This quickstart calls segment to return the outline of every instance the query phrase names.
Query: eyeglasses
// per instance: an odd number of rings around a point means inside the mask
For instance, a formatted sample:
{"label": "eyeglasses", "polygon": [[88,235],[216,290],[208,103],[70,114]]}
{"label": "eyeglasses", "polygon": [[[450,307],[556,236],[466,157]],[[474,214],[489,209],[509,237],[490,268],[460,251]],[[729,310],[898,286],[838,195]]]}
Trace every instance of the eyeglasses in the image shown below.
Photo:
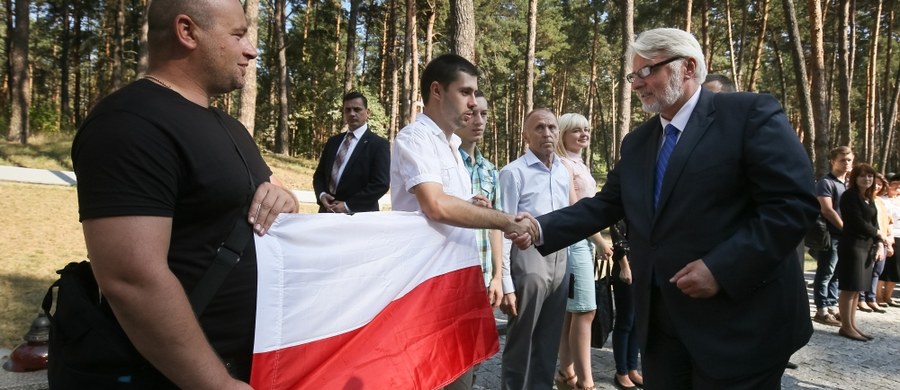
{"label": "eyeglasses", "polygon": [[684,57],[673,57],[666,60],[659,62],[655,64],[645,66],[641,68],[636,71],[626,75],[625,78],[628,83],[633,83],[636,78],[643,79],[650,76],[655,68],[665,65],[674,61],[684,59]]}

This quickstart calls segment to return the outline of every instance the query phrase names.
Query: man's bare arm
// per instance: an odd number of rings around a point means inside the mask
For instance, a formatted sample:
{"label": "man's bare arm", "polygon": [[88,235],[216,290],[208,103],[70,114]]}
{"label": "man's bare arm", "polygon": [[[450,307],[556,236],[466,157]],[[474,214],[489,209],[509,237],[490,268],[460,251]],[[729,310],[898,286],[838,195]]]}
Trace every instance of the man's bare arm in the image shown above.
{"label": "man's bare arm", "polygon": [[171,219],[165,217],[128,216],[85,220],[83,224],[84,235],[94,274],[103,293],[129,338],[141,354],[180,388],[199,389],[250,389],[249,385],[232,378],[207,341],[196,319],[183,288],[168,266],[167,257],[172,226]]}
{"label": "man's bare arm", "polygon": [[489,208],[479,207],[453,196],[444,193],[442,184],[427,182],[417,185],[412,189],[423,212],[430,220],[460,227],[497,229],[509,234],[515,234],[520,237],[527,234],[531,237],[537,237],[537,228],[532,218],[522,218],[517,221],[515,217]]}
{"label": "man's bare arm", "polygon": [[843,229],[843,222],[838,212],[834,209],[832,197],[828,196],[817,196],[818,201],[820,205],[820,210],[823,217],[836,227],[841,230]]}

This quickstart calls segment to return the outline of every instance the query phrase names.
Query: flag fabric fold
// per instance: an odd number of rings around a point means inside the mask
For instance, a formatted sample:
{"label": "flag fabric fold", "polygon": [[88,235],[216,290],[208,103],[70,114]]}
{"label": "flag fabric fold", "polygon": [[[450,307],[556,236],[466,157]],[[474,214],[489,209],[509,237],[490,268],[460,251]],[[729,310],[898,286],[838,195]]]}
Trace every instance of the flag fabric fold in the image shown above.
{"label": "flag fabric fold", "polygon": [[471,367],[495,354],[499,348],[498,338],[483,282],[473,231],[428,221],[421,213],[401,212],[379,212],[350,215],[332,214],[280,215],[265,236],[256,238],[258,269],[257,317],[251,385],[256,389],[435,389],[447,384]]}

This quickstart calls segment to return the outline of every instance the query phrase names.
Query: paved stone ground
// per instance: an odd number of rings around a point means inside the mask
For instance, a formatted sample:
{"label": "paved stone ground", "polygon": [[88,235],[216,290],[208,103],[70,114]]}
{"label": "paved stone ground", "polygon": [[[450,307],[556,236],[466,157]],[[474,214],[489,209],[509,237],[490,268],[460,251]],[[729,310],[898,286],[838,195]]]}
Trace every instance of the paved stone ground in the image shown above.
{"label": "paved stone ground", "polygon": [[[828,326],[813,322],[814,333],[809,343],[790,358],[792,362],[798,364],[798,369],[787,369],[782,380],[782,389],[900,389],[900,308],[888,307],[886,313],[857,313],[858,326],[876,339],[872,341],[863,343],[838,336],[836,327]],[[592,349],[592,364],[594,379],[598,389],[616,389],[613,385],[614,365],[610,340],[603,349]],[[476,373],[476,389],[500,389],[500,357],[506,338],[501,336],[501,352],[482,364]],[[813,277],[812,273],[807,273],[806,278],[809,283]],[[900,299],[900,294],[895,292],[894,299]],[[810,306],[814,307],[810,294]]]}

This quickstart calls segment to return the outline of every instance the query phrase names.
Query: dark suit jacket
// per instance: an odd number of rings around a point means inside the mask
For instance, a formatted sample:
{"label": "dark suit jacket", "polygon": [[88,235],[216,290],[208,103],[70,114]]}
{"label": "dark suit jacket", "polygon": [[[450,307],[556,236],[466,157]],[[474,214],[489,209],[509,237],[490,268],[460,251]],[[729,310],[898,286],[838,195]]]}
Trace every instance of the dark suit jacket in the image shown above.
{"label": "dark suit jacket", "polygon": [[[363,135],[352,152],[333,196],[340,201],[344,201],[352,212],[379,211],[378,200],[388,191],[390,179],[390,146],[388,141],[374,133],[370,127]],[[327,212],[318,196],[323,192],[327,192],[331,181],[331,172],[335,158],[346,133],[341,133],[329,138],[321,155],[313,177],[313,185],[317,201],[320,205],[319,213]]]}
{"label": "dark suit jacket", "polygon": [[[745,93],[714,94],[704,89],[686,127],[671,156],[662,186],[658,209],[653,208],[653,189],[655,165],[662,138],[661,122],[657,115],[624,137],[620,159],[600,192],[571,206],[537,218],[543,230],[542,254],[559,250],[624,218],[627,222],[634,284],[637,330],[641,346],[646,346],[651,278],[657,278],[662,300],[678,336],[696,362],[707,373],[729,379],[772,368],[808,342],[812,332],[806,288],[795,250],[819,210],[813,189],[813,176],[810,161],[777,101],[769,95]],[[722,288],[718,295],[705,299],[692,299],[667,281],[687,263],[702,258]]]}

